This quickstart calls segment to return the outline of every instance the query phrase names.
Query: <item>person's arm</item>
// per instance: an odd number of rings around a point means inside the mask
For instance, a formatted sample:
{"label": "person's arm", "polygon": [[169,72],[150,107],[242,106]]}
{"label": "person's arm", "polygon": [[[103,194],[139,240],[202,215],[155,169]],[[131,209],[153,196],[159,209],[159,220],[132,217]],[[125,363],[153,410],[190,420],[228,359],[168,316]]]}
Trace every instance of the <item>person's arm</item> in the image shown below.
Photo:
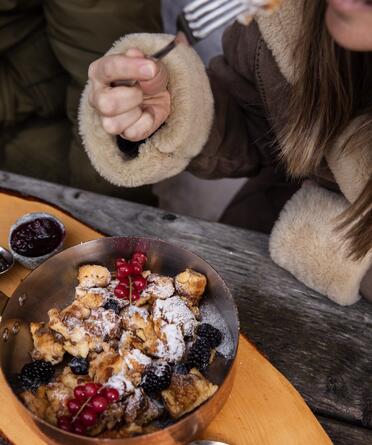
{"label": "person's arm", "polygon": [[[135,102],[134,91],[122,91],[122,100],[117,105],[120,109],[114,119],[106,117],[100,106],[104,93],[120,95],[106,86],[98,93],[102,78],[99,73],[107,72],[107,57],[98,62],[83,95],[80,108],[80,130],[87,153],[98,172],[108,180],[118,185],[128,187],[154,183],[175,175],[187,168],[191,160],[196,158],[189,167],[197,175],[212,177],[253,175],[260,169],[260,154],[256,148],[253,134],[257,121],[264,122],[264,134],[269,132],[268,126],[260,111],[259,95],[255,89],[253,75],[254,56],[244,51],[237,53],[237,47],[245,49],[240,39],[245,39],[246,28],[235,24],[225,37],[225,48],[228,54],[214,61],[209,71],[210,82],[200,59],[191,48],[180,45],[162,61],[169,75],[168,90],[170,98],[170,115],[159,122],[162,126],[153,128],[154,120],[147,116],[148,125],[142,125],[144,119],[135,124],[136,136],[131,138],[127,124],[129,109],[124,109],[127,101],[133,101],[133,106],[143,107],[149,95],[140,103]],[[146,54],[151,54],[166,45],[172,37],[163,35],[131,34],[125,37],[110,50],[109,55],[124,54],[132,48],[137,48]],[[135,141],[146,139],[139,147],[138,157],[126,157],[116,144],[118,134]],[[123,55],[121,61],[128,64],[122,68],[135,68]],[[118,125],[108,134],[108,123]],[[252,49],[252,44],[247,40],[246,46]]]}
{"label": "person's arm", "polygon": [[259,37],[259,33],[254,30],[255,23],[250,29],[237,23],[224,32],[223,43],[224,54],[213,59],[208,69],[208,74],[215,102],[214,113],[214,120],[208,141],[199,155],[191,161],[188,170],[194,174],[203,178],[242,177],[252,176],[258,173],[259,169],[264,165],[273,162],[269,147],[273,147],[273,133],[267,120],[259,92],[256,87],[255,70],[256,51]]}

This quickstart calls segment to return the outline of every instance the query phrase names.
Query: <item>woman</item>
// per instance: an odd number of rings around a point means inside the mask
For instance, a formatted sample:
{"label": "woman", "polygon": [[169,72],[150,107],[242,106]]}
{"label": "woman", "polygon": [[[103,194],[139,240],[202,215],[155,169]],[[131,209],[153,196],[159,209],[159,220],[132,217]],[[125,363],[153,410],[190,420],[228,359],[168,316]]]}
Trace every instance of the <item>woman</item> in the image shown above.
{"label": "woman", "polygon": [[[372,27],[372,9],[368,1],[338,0],[284,0],[279,10],[270,16],[260,16],[246,28],[236,23],[224,36],[224,56],[212,60],[207,77],[199,60],[191,49],[181,45],[158,65],[142,57],[150,54],[170,40],[167,36],[131,35],[118,42],[110,54],[92,64],[89,71],[90,80],[81,101],[80,127],[87,153],[96,169],[107,179],[118,185],[130,187],[155,182],[178,173],[186,168],[203,177],[254,177],[235,199],[224,219],[225,223],[238,221],[250,229],[271,231],[270,250],[273,260],[294,274],[297,278],[340,304],[347,305],[357,301],[361,293],[372,298],[371,272],[372,256],[372,88]],[[111,82],[119,79],[136,79],[140,82],[136,88],[110,88]],[[298,179],[292,183],[287,180],[288,176]],[[137,145],[138,153],[133,152],[133,145]]]}

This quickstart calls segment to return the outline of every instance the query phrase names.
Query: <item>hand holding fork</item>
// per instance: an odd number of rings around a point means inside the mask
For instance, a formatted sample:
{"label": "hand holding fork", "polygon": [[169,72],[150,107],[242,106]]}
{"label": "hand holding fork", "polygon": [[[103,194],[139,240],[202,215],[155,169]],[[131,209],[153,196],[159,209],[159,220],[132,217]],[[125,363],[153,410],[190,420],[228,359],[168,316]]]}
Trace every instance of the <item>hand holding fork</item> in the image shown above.
{"label": "hand holding fork", "polygon": [[[167,119],[171,111],[170,95],[167,89],[168,81],[168,74],[164,64],[158,62],[177,46],[177,38],[155,54],[146,55],[137,49],[130,49],[125,55],[107,55],[91,64],[89,71],[89,76],[91,83],[91,89],[89,98],[90,104],[101,114],[102,125],[106,132],[113,135],[120,135],[124,138],[131,141],[139,141],[151,136]],[[255,14],[258,10],[267,8],[280,0],[195,0],[185,7],[178,21],[179,29],[184,32],[191,44],[207,36],[217,28],[224,25],[238,16],[248,11],[250,15]]]}

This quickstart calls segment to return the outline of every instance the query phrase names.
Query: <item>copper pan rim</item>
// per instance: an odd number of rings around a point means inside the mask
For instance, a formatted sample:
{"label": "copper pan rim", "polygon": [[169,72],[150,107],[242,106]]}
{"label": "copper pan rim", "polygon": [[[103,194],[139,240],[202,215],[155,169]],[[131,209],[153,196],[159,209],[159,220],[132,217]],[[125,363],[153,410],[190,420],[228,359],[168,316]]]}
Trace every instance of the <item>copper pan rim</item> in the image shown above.
{"label": "copper pan rim", "polygon": [[[15,299],[31,279],[42,270],[55,261],[71,256],[75,251],[97,247],[109,243],[113,244],[122,242],[143,243],[153,246],[159,244],[169,251],[177,252],[185,258],[193,258],[199,263],[205,265],[204,269],[218,277],[218,285],[223,293],[228,299],[230,308],[233,312],[236,332],[234,332],[236,339],[230,365],[222,383],[213,397],[195,410],[164,429],[151,433],[128,438],[97,438],[77,435],[72,433],[65,432],[33,414],[23,404],[15,394],[7,378],[5,380],[23,413],[41,430],[42,435],[58,443],[62,443],[62,440],[56,440],[56,436],[64,437],[68,443],[96,444],[101,443],[106,445],[124,443],[129,445],[156,444],[160,443],[165,445],[172,444],[182,444],[196,436],[208,425],[221,409],[230,394],[236,366],[236,359],[239,342],[239,321],[237,308],[227,284],[213,266],[200,256],[177,244],[170,243],[159,238],[147,237],[117,237],[101,238],[83,243],[66,249],[49,259],[32,271],[13,293],[11,299]],[[190,437],[186,438],[186,432],[192,424],[196,424],[196,432],[190,431]],[[0,369],[4,368],[0,358]]]}

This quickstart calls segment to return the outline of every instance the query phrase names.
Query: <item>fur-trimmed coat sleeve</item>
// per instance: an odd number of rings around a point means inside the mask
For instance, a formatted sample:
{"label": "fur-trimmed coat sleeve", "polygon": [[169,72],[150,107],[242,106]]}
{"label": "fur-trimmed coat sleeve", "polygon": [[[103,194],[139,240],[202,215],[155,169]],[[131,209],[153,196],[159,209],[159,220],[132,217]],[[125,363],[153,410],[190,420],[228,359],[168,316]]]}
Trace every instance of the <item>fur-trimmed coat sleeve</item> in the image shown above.
{"label": "fur-trimmed coat sleeve", "polygon": [[[126,157],[119,148],[115,137],[108,134],[103,129],[99,115],[90,105],[88,101],[90,82],[88,82],[82,97],[79,111],[80,131],[85,148],[92,163],[98,172],[110,182],[120,186],[131,187],[155,183],[179,173],[188,167],[194,174],[207,178],[250,176],[257,174],[263,163],[273,161],[264,155],[260,147],[271,144],[270,129],[255,85],[254,72],[254,55],[258,32],[253,34],[256,43],[251,41],[250,33],[242,25],[234,24],[224,37],[224,56],[217,57],[212,63],[207,73],[200,59],[192,48],[180,45],[161,61],[167,66],[170,79],[168,88],[171,95],[171,113],[165,124],[151,137],[140,144],[137,158]],[[140,48],[145,54],[151,54],[166,45],[172,37],[167,35],[145,34],[131,34],[115,43],[109,54],[124,53],[131,47]],[[244,49],[243,54],[236,58],[235,51],[236,46]],[[258,138],[262,139],[258,148],[253,141]]]}

